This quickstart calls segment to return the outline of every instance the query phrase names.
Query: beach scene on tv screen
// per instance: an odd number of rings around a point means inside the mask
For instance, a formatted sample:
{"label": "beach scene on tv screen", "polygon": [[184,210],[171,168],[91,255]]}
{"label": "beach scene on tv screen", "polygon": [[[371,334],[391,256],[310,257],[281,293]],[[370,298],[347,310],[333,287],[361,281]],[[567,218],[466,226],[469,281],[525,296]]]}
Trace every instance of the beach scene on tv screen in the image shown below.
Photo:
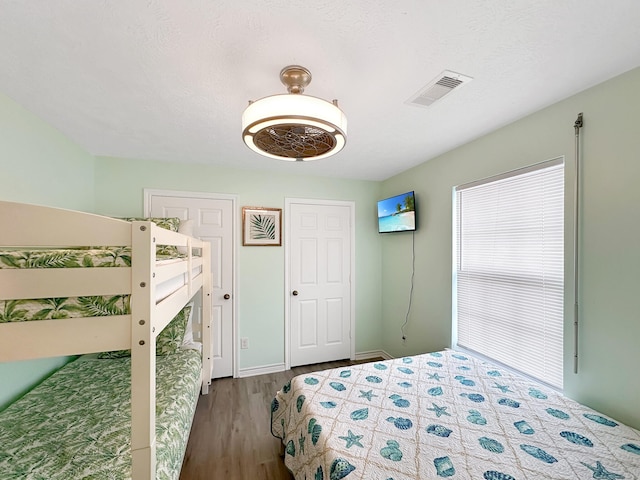
{"label": "beach scene on tv screen", "polygon": [[378,212],[379,232],[394,232],[415,230],[415,199],[413,193],[409,192],[384,200],[378,201]]}

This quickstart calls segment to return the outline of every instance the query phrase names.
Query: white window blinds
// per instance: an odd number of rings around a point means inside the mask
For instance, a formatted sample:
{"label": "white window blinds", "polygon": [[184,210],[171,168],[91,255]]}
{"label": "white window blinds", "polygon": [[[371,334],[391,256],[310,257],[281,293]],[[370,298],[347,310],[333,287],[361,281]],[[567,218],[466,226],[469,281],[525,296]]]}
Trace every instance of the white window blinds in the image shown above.
{"label": "white window blinds", "polygon": [[454,287],[457,298],[457,345],[484,355],[558,388],[562,388],[563,378],[564,165],[561,158],[525,169],[456,188],[456,279]]}

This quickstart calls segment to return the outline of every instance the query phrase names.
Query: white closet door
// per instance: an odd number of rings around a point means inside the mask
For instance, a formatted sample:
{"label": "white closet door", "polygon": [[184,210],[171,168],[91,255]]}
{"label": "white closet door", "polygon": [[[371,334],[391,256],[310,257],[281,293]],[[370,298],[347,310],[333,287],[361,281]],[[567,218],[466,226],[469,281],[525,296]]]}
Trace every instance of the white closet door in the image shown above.
{"label": "white closet door", "polygon": [[289,285],[290,339],[290,359],[293,366],[350,358],[351,354],[351,263],[352,249],[351,210],[349,206],[294,203],[290,205]]}
{"label": "white closet door", "polygon": [[[193,236],[210,242],[212,261],[212,308],[213,320],[212,324],[213,350],[213,367],[212,378],[234,376],[234,351],[233,252],[233,199],[204,198],[188,196],[174,196],[167,194],[151,194],[148,203],[149,216],[177,217],[194,221]],[[201,304],[196,303],[197,318],[201,318]]]}

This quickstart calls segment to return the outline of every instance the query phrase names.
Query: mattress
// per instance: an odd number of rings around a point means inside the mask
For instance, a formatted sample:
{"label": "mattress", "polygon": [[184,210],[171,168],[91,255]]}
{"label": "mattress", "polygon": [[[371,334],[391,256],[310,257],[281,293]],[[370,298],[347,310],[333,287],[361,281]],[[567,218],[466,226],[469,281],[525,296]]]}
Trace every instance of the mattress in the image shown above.
{"label": "mattress", "polygon": [[[0,477],[4,479],[49,480],[91,479],[96,480],[131,478],[130,429],[130,358],[109,360],[85,359],[81,358],[65,366],[34,389],[0,413]],[[157,357],[156,395],[157,479],[178,480],[200,387],[201,359],[196,350],[182,350],[175,354]]]}
{"label": "mattress", "polygon": [[[130,313],[129,295],[123,294],[104,296],[66,297],[55,298],[12,300],[0,301],[0,323],[8,322],[119,315],[125,315]],[[0,250],[0,269],[83,268],[131,267],[131,249],[127,247],[110,247],[106,248],[27,250]],[[156,302],[160,301],[187,283],[187,275],[184,274],[156,285]],[[157,265],[172,263],[184,259],[185,255],[177,253],[168,254],[156,253]],[[201,274],[202,266],[193,268],[192,275]]]}
{"label": "mattress", "polygon": [[640,432],[613,420],[571,400],[552,390],[493,364],[452,350],[301,375],[288,382],[272,401],[271,427],[273,435],[282,440],[285,449],[284,462],[297,479],[391,479],[396,480],[449,478],[456,479],[516,480],[567,479],[640,479]]}

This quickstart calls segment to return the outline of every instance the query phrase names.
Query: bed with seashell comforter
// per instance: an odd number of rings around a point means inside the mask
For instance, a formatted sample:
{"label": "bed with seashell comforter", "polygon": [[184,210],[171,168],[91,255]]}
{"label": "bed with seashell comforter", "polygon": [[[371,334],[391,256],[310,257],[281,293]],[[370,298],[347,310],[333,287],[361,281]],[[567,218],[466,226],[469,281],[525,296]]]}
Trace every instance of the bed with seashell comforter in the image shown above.
{"label": "bed with seashell comforter", "polygon": [[573,479],[640,479],[640,432],[604,416],[541,385],[498,366],[459,352],[449,350],[428,354],[311,373],[295,377],[278,392],[271,405],[271,432],[284,443],[284,463],[297,479],[329,480],[348,479],[396,480],[449,478],[454,479],[514,480]]}

